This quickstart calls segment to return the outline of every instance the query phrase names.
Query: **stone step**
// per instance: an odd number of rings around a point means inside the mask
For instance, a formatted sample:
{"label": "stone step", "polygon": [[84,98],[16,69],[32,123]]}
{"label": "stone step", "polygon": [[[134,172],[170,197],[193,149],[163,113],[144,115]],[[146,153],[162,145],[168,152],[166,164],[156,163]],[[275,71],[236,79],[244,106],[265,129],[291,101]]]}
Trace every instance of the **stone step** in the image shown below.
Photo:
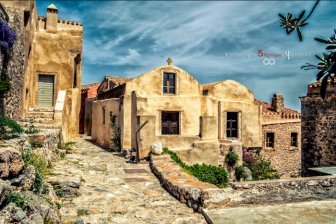
{"label": "stone step", "polygon": [[[61,127],[61,125],[51,124],[35,123],[33,123],[34,127],[37,129],[60,129]],[[19,122],[21,121],[17,122],[24,128],[28,128],[30,126],[30,122]]]}
{"label": "stone step", "polygon": [[54,124],[54,119],[52,118],[23,118],[18,121],[29,123],[31,123],[35,124],[33,123],[46,124]]}
{"label": "stone step", "polygon": [[54,114],[54,112],[29,112],[27,113],[26,113],[25,117],[28,118],[53,118]]}
{"label": "stone step", "polygon": [[54,112],[54,107],[37,107],[33,108],[29,108],[28,111],[29,112]]}

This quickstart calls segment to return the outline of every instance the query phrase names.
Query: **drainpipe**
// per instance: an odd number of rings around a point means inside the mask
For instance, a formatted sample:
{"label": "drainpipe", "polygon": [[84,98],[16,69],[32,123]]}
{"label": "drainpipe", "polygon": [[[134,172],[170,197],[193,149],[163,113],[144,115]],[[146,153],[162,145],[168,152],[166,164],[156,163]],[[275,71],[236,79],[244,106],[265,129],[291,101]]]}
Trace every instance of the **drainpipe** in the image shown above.
{"label": "drainpipe", "polygon": [[144,122],[139,128],[136,132],[136,161],[137,163],[140,162],[139,147],[138,138],[138,134],[143,127],[148,123],[148,120]]}

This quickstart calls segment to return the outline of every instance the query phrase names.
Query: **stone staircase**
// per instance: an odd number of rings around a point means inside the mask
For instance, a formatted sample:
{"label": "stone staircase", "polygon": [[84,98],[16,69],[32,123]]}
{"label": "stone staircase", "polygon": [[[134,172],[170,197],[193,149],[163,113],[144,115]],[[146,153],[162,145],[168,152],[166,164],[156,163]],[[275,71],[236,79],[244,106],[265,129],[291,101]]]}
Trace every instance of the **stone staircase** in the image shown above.
{"label": "stone staircase", "polygon": [[22,127],[27,128],[31,125],[32,125],[37,129],[60,129],[61,127],[60,125],[56,125],[55,123],[54,116],[54,108],[30,108],[26,114],[25,118],[19,119],[19,123]]}

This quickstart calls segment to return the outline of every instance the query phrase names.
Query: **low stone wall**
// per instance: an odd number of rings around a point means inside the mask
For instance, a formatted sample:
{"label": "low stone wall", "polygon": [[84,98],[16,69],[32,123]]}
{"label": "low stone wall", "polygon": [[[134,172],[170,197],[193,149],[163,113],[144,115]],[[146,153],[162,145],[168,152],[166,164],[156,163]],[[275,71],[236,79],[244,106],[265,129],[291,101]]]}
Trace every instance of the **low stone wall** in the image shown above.
{"label": "low stone wall", "polygon": [[159,179],[163,187],[181,202],[185,203],[196,211],[204,214],[203,208],[211,209],[221,207],[233,207],[251,204],[259,204],[282,203],[297,201],[318,200],[325,199],[336,198],[336,176],[323,176],[302,178],[284,179],[261,181],[231,182],[230,186],[224,189],[217,188],[215,185],[201,182],[196,178],[187,174],[167,155],[162,156],[153,156],[150,163],[150,166],[153,172]]}

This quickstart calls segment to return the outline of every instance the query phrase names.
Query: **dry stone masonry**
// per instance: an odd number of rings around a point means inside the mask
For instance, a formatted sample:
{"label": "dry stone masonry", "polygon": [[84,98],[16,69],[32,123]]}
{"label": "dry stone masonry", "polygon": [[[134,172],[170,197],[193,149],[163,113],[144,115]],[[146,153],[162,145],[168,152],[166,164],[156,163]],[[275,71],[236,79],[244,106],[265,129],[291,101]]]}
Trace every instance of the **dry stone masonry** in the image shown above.
{"label": "dry stone masonry", "polygon": [[319,94],[321,83],[315,81],[315,83],[308,85],[308,91],[307,96],[301,97],[302,127],[302,175],[310,175],[308,168],[313,167],[320,167],[335,166],[336,164],[336,112],[336,100],[335,91],[336,83],[334,82],[329,84],[327,92],[327,98],[323,101]]}

